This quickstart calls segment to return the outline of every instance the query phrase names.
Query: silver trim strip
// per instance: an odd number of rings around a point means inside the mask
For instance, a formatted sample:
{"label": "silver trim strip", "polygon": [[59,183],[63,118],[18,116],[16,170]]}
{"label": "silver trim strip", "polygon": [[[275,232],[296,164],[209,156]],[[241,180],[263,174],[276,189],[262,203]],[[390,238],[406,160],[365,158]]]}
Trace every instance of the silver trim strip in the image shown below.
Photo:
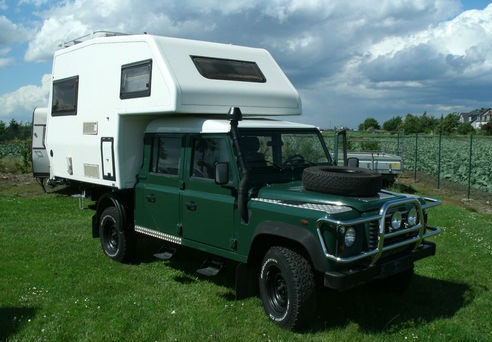
{"label": "silver trim strip", "polygon": [[144,234],[170,242],[181,245],[182,243],[182,238],[180,237],[164,233],[147,228],[137,225],[135,225],[135,231]]}

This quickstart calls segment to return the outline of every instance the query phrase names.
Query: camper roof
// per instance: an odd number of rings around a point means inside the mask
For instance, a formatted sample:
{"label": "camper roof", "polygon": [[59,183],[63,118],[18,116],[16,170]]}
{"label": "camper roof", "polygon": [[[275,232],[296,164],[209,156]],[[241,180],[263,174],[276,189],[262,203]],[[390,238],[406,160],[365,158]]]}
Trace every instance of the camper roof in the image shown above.
{"label": "camper roof", "polygon": [[[111,85],[119,83],[120,74],[109,74],[115,67],[128,66],[133,63],[150,61],[152,73],[152,94],[138,103],[143,106],[139,107],[127,104],[137,101],[126,101],[124,106],[118,106],[119,114],[160,113],[209,114],[225,113],[232,106],[240,107],[244,115],[300,115],[302,111],[301,101],[298,93],[267,50],[263,49],[208,42],[148,35],[119,35],[115,33],[100,32],[65,43],[66,47],[55,52],[55,58],[53,76],[55,80],[66,77],[80,69],[96,68],[95,63],[107,63],[103,70],[106,78],[117,79]],[[93,70],[89,70],[91,74],[102,75]],[[87,62],[89,56],[94,56],[90,63]]]}

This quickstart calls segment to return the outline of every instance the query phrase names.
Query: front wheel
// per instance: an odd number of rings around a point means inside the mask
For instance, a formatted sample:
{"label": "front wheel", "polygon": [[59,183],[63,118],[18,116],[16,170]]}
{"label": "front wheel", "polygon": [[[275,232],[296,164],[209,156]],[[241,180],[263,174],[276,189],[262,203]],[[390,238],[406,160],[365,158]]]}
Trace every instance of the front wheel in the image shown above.
{"label": "front wheel", "polygon": [[131,248],[134,242],[128,230],[127,230],[118,210],[114,207],[107,207],[101,214],[99,222],[99,233],[101,246],[105,255],[116,261],[124,262],[129,260],[132,248]]}
{"label": "front wheel", "polygon": [[288,248],[275,246],[269,249],[264,258],[262,263],[259,281],[260,296],[262,300],[265,311],[269,318],[280,326],[289,329],[298,329],[306,327],[314,315],[316,308],[316,289],[313,271],[311,265],[303,256]]}

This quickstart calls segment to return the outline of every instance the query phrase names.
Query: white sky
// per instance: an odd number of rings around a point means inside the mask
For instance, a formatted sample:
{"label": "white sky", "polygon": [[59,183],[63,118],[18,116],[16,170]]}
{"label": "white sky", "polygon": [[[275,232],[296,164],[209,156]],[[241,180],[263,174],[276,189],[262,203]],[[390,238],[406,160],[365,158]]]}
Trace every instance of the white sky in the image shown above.
{"label": "white sky", "polygon": [[303,117],[293,120],[312,123],[324,128],[339,126],[355,127],[367,117],[374,117],[381,123],[394,116],[409,113],[438,115],[492,106],[492,6],[489,1],[471,0],[380,0],[376,2],[368,0],[237,0],[233,1],[217,0],[154,1],[146,0],[22,0],[18,1],[0,0],[0,120],[8,121],[12,118],[29,122],[34,106],[47,106],[52,53],[59,43],[99,29],[129,33],[147,33],[266,48],[270,51],[300,93],[303,101]]}

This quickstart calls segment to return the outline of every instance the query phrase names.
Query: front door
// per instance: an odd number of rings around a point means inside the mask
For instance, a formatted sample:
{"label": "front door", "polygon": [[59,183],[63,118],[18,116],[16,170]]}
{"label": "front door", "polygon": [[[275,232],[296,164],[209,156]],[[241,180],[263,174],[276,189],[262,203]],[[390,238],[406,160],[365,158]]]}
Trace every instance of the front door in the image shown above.
{"label": "front door", "polygon": [[[228,136],[214,136],[206,135],[200,136],[196,135],[191,137],[189,145],[191,149],[191,155],[187,164],[187,171],[184,177],[185,185],[182,201],[182,213],[183,235],[185,239],[215,247],[230,250],[234,243],[233,237],[234,213],[235,198],[231,192],[231,187],[225,187],[215,183],[215,164],[220,163],[229,163],[229,170],[233,170],[232,155],[232,149],[229,143]],[[230,175],[230,183],[234,181]]]}

